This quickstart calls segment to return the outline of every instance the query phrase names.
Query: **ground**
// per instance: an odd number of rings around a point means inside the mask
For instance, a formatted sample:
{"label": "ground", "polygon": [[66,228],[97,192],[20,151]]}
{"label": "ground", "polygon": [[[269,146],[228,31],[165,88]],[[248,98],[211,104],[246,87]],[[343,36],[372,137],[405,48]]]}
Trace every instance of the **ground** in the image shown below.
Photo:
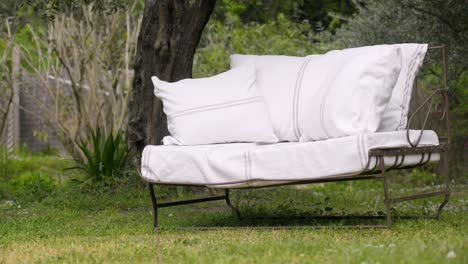
{"label": "ground", "polygon": [[[246,229],[198,231],[194,230],[175,230],[180,226],[227,226],[275,224],[279,225],[310,224],[312,220],[291,221],[282,219],[273,221],[265,220],[245,220],[239,222],[222,200],[198,205],[164,208],[160,210],[160,224],[163,229],[155,234],[152,230],[152,219],[149,196],[144,186],[123,188],[103,191],[84,191],[73,185],[64,185],[42,200],[22,203],[14,200],[3,201],[0,207],[0,263],[103,262],[168,263],[420,263],[468,263],[468,196],[464,185],[454,186],[452,197],[443,214],[441,221],[430,219],[396,219],[391,229],[344,230],[340,229],[257,230]],[[377,182],[354,182],[321,184],[250,191],[232,191],[234,203],[240,208],[245,217],[272,216],[295,216],[337,214],[354,214],[381,215],[383,210],[381,184]],[[431,214],[442,198],[432,198],[425,201],[408,202],[397,205],[394,210],[395,215],[412,214]],[[394,196],[413,190],[405,185],[395,184],[391,191]],[[343,224],[338,219],[314,222],[325,226],[331,224]],[[195,194],[177,189],[178,198],[186,198]],[[157,188],[163,200],[170,200],[165,190]],[[419,190],[439,187],[428,184]],[[353,220],[365,224],[367,220]]]}

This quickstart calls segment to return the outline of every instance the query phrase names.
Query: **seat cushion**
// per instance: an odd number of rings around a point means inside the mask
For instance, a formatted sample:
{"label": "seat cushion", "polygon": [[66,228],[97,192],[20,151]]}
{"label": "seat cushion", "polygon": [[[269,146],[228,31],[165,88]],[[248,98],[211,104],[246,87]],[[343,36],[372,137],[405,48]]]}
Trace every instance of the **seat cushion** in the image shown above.
{"label": "seat cushion", "polygon": [[[159,183],[203,185],[222,188],[239,188],[274,184],[292,181],[323,179],[346,175],[353,175],[361,173],[368,165],[371,169],[376,163],[375,159],[369,161],[368,152],[371,148],[379,148],[409,147],[406,137],[406,131],[393,131],[368,134],[364,134],[313,142],[288,142],[272,144],[239,143],[192,146],[146,146],[143,152],[141,171],[143,178],[150,182]],[[424,146],[438,145],[438,139],[436,133],[432,131],[424,131],[419,145]],[[411,155],[404,158],[404,165],[417,164],[421,159],[421,155]],[[414,142],[420,131],[412,130],[409,136]],[[384,162],[391,165],[395,162],[395,157],[387,157]],[[431,155],[431,161],[439,160],[439,154]]]}

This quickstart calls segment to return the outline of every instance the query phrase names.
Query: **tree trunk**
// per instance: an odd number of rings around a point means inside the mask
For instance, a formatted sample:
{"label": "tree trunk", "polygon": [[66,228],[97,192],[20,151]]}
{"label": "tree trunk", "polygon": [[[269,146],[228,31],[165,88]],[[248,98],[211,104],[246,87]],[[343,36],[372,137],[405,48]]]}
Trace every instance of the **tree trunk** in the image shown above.
{"label": "tree trunk", "polygon": [[175,81],[191,77],[194,54],[203,30],[213,10],[216,0],[145,0],[145,5],[141,28],[139,35],[134,69],[135,75],[133,86],[133,96],[129,103],[128,124],[127,136],[133,154],[139,155],[145,146],[149,144],[158,145],[164,136],[168,135],[166,118],[162,109],[162,102],[154,96],[151,76],[155,75],[159,78],[166,81]]}

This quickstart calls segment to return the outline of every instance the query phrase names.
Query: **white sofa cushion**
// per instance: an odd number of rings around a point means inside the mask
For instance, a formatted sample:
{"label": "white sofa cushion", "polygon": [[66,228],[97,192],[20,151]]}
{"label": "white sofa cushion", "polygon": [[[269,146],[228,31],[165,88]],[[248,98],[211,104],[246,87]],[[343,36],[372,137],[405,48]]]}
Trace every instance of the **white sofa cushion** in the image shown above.
{"label": "white sofa cushion", "polygon": [[155,95],[163,101],[163,108],[168,120],[168,129],[171,135],[164,138],[163,143],[167,145],[191,145],[236,142],[254,142],[273,143],[279,141],[274,134],[265,102],[255,83],[255,70],[253,65],[246,66],[234,69],[209,78],[191,79],[185,79],[177,82],[171,83],[160,80],[156,77],[152,77]]}
{"label": "white sofa cushion", "polygon": [[293,129],[293,105],[294,95],[293,90],[299,73],[305,59],[305,57],[282,56],[268,55],[261,56],[255,55],[238,55],[236,54],[231,56],[231,68],[241,67],[251,63],[255,64],[257,79],[257,84],[261,91],[265,99],[272,122],[275,134],[282,141],[298,141]]}
{"label": "white sofa cushion", "polygon": [[267,103],[275,132],[279,139],[283,141],[303,141],[318,140],[376,131],[381,119],[382,114],[390,99],[391,93],[399,74],[401,59],[398,45],[380,45],[337,51],[332,51],[323,55],[313,55],[306,57],[239,55],[231,55],[231,67],[236,68],[253,62],[256,66],[258,83]]}
{"label": "white sofa cushion", "polygon": [[293,116],[296,133],[300,137],[300,141],[313,141],[359,134],[376,132],[380,123],[383,113],[388,104],[401,68],[401,62],[400,47],[391,45],[381,45],[332,51],[320,56],[308,57],[303,68],[303,73],[299,74],[301,79],[296,87],[296,97],[295,106],[296,112]]}
{"label": "white sofa cushion", "polygon": [[399,44],[402,56],[402,68],[396,84],[393,90],[391,98],[387,107],[382,117],[382,120],[377,131],[390,131],[406,129],[409,106],[415,79],[424,59],[428,46],[427,44]]}
{"label": "white sofa cushion", "polygon": [[[289,142],[274,144],[261,144],[245,143],[222,144],[195,146],[146,146],[143,152],[141,168],[143,178],[148,181],[157,183],[161,182],[177,184],[199,184],[223,188],[234,188],[271,185],[286,181],[325,179],[346,175],[352,176],[360,173],[366,168],[373,169],[376,165],[376,158],[369,159],[369,149],[380,148],[411,147],[406,138],[406,131],[385,132],[357,135],[321,141],[309,142]],[[390,156],[383,159],[388,167],[402,161],[402,165],[413,165],[428,159],[435,161],[439,160],[439,153],[434,153],[430,155],[406,155],[404,159]],[[435,146],[439,144],[436,133],[432,131],[424,131],[419,146]],[[414,141],[419,137],[421,130],[411,130],[409,134],[411,140]]]}

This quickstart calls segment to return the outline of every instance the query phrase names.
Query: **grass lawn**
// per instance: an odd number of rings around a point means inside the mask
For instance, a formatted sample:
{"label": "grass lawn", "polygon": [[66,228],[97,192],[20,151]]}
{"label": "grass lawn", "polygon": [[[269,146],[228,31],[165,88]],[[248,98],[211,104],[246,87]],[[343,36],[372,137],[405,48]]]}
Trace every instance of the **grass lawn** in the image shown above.
{"label": "grass lawn", "polygon": [[[0,207],[0,263],[98,262],[205,263],[400,263],[468,263],[468,197],[465,186],[455,186],[453,195],[443,214],[442,221],[428,219],[406,220],[395,220],[393,229],[357,230],[326,229],[270,230],[250,230],[246,229],[201,231],[193,230],[175,230],[176,226],[186,226],[272,224],[298,224],[294,221],[238,221],[223,201],[177,207],[164,208],[160,210],[160,224],[164,229],[158,233],[153,233],[149,196],[144,188],[132,188],[96,193],[82,192],[76,187],[66,185],[39,202],[3,202]],[[377,182],[353,182],[268,189],[233,191],[233,200],[247,217],[260,216],[293,216],[354,213],[369,214],[381,214],[383,207],[381,185]],[[395,210],[395,214],[429,214],[436,208],[441,198],[432,198],[427,200],[398,204]],[[409,189],[404,187],[391,188],[394,196]],[[324,225],[342,223],[336,219],[319,223]],[[358,220],[365,224],[367,220]]]}

